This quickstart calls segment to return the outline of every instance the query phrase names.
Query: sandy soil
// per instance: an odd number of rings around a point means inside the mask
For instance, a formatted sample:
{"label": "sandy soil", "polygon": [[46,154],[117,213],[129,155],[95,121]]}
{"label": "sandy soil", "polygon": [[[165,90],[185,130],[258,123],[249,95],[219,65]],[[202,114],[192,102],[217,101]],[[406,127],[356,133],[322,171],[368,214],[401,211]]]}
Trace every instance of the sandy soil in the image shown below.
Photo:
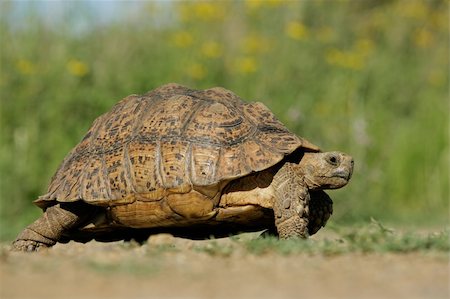
{"label": "sandy soil", "polygon": [[423,253],[405,254],[360,254],[356,253],[332,256],[299,254],[287,256],[271,253],[260,255],[250,254],[244,249],[222,253],[217,249],[232,241],[225,239],[214,241],[193,241],[163,236],[152,237],[147,245],[140,246],[136,244],[90,242],[86,244],[74,243],[58,244],[51,249],[35,254],[9,252],[9,245],[2,245],[0,259],[0,298],[208,298],[406,298],[449,298],[449,261],[445,254],[437,255]]}

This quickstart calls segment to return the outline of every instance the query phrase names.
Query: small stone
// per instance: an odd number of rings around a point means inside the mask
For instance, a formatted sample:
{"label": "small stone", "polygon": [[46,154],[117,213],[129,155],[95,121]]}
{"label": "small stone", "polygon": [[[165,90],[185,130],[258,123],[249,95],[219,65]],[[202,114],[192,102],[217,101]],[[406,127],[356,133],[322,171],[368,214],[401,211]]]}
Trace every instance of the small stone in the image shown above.
{"label": "small stone", "polygon": [[148,243],[152,245],[162,245],[171,244],[174,242],[175,238],[173,235],[164,233],[160,233],[162,234],[151,235],[148,239]]}

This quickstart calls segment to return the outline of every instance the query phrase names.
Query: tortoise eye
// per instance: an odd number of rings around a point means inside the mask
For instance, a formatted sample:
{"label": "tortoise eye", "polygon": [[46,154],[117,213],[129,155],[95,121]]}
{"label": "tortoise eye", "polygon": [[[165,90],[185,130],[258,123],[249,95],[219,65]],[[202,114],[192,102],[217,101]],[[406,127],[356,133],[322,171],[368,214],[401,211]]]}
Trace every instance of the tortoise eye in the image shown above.
{"label": "tortoise eye", "polygon": [[332,154],[327,157],[327,162],[332,165],[337,166],[339,163],[339,157],[336,155]]}

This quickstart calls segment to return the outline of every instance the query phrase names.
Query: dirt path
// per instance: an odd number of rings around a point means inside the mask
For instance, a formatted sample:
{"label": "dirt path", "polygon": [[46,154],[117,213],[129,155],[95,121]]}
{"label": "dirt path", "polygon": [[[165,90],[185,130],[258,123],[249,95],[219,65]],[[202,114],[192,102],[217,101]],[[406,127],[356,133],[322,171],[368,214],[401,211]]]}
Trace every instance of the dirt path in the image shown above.
{"label": "dirt path", "polygon": [[199,250],[196,241],[175,239],[168,242],[175,244],[176,251],[163,240],[153,239],[152,244],[159,244],[159,250],[149,250],[150,245],[138,246],[132,244],[91,242],[84,245],[76,243],[62,244],[44,252],[36,254],[10,253],[5,244],[2,249],[0,259],[0,298],[141,298],[386,298],[449,298],[449,269],[448,258],[444,255],[416,254],[348,254],[332,256],[299,254],[287,256],[272,253],[261,255],[250,254],[242,249],[226,253],[219,251],[224,241],[200,241],[203,249]]}

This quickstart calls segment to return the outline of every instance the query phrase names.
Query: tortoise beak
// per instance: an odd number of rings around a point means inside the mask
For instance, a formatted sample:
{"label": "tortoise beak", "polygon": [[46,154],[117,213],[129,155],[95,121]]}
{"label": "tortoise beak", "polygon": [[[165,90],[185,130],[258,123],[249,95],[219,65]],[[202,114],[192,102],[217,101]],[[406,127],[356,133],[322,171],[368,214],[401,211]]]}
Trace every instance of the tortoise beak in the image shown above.
{"label": "tortoise beak", "polygon": [[354,165],[354,161],[352,157],[348,155],[340,152],[338,158],[336,158],[337,163],[339,163],[338,166],[333,173],[333,176],[340,178],[346,181],[347,183],[351,178],[353,173]]}

